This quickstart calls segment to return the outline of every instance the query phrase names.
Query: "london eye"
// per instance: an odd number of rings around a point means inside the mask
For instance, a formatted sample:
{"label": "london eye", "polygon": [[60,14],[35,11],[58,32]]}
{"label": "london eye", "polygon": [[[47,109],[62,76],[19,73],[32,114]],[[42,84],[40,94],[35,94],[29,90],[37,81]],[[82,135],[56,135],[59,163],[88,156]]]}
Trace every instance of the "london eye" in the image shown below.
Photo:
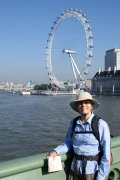
{"label": "london eye", "polygon": [[[72,70],[74,78],[76,84],[80,84],[79,85],[81,88],[84,83],[84,81],[88,73],[89,68],[91,65],[91,63],[93,55],[93,42],[92,29],[86,15],[81,11],[77,9],[72,8],[68,9],[67,9],[58,16],[54,22],[51,28],[48,36],[46,48],[45,52],[45,56],[46,66],[49,78],[50,81],[58,87],[60,88],[64,88],[64,84],[59,80],[53,69],[52,62],[52,52],[53,40],[55,37],[56,32],[60,25],[65,19],[72,18],[76,19],[79,23],[80,24],[82,25],[84,33],[85,33],[85,39],[86,43],[84,59],[82,59],[82,64],[81,62],[79,66],[75,61],[73,57],[77,52],[76,49],[68,49],[63,47],[63,52],[67,54],[68,54],[72,68]],[[80,66],[82,66],[81,68],[80,70]]]}

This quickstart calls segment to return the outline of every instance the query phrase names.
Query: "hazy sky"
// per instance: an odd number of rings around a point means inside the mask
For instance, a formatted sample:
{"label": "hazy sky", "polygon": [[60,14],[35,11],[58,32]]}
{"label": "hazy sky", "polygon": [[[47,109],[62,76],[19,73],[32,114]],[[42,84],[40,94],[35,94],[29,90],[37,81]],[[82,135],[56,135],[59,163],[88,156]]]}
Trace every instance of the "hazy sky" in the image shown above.
{"label": "hazy sky", "polygon": [[[92,61],[92,65],[90,68],[88,78],[90,78],[95,74],[99,67],[104,69],[104,61],[105,51],[109,49],[116,48],[120,48],[120,0],[0,0],[0,82],[12,81],[15,82],[26,82],[32,80],[38,83],[48,82],[48,78],[47,74],[45,58],[45,49],[47,42],[49,32],[51,27],[56,19],[65,9],[72,8],[76,8],[83,11],[87,16],[89,21],[92,28],[92,32],[94,39],[94,57]],[[81,61],[80,65],[84,62],[83,58],[84,54],[84,49],[86,41],[84,32],[83,27],[80,22],[74,18],[67,18],[66,20],[60,23],[54,35],[52,49],[52,61],[53,70],[56,76],[60,80],[64,80],[64,78],[70,80],[72,77],[72,71],[70,71],[70,63],[69,59],[67,55],[62,53],[62,48],[72,48],[76,47],[76,45],[80,47],[80,53],[81,57],[76,57],[76,63]]]}

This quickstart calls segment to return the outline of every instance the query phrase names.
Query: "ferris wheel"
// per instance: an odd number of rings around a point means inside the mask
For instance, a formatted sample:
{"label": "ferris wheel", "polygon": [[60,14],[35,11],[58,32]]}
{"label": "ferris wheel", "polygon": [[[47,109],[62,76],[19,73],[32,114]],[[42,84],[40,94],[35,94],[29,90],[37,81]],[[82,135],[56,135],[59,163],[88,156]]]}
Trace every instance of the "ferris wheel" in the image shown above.
{"label": "ferris wheel", "polygon": [[71,50],[67,50],[65,49],[62,51],[68,54],[71,61],[73,71],[76,82],[77,83],[81,86],[85,83],[84,82],[85,78],[88,73],[89,68],[91,65],[91,63],[93,55],[93,38],[91,30],[91,27],[89,21],[88,21],[86,16],[83,12],[78,10],[79,9],[69,8],[71,9],[67,9],[63,12],[57,18],[54,22],[50,30],[50,32],[48,36],[46,48],[45,52],[45,56],[46,66],[48,74],[50,81],[60,88],[63,88],[64,86],[57,78],[54,73],[53,71],[51,59],[51,55],[53,39],[55,34],[56,30],[61,22],[65,19],[69,17],[73,17],[80,21],[83,27],[85,32],[86,42],[86,51],[84,63],[82,68],[81,71],[80,71],[75,62],[72,56],[72,55],[76,53],[76,51]]}

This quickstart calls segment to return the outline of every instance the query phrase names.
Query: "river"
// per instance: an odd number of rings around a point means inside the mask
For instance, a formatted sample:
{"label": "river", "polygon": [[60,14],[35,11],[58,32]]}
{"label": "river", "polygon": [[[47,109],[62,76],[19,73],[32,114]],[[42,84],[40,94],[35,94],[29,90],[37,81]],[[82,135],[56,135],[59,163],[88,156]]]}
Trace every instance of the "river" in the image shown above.
{"label": "river", "polygon": [[[71,119],[78,115],[77,113],[73,111],[69,105],[69,102],[75,99],[75,96],[65,95],[67,96],[45,96],[39,95],[23,96],[18,93],[13,94],[6,92],[0,92],[0,161],[4,161],[21,157],[23,157],[40,153],[48,152],[57,145],[61,143],[64,139],[67,127]],[[100,106],[96,111],[95,109],[95,114],[97,114],[107,121],[109,125],[112,135],[116,136],[120,135],[120,130],[119,132],[120,124],[120,96],[93,96],[100,102]]]}

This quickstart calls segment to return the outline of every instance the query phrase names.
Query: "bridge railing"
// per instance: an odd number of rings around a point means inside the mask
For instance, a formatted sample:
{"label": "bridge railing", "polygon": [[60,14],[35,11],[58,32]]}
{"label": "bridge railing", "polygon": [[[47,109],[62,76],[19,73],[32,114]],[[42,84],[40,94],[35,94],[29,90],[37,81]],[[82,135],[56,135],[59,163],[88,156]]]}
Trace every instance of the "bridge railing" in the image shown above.
{"label": "bridge railing", "polygon": [[113,157],[113,163],[110,170],[109,179],[111,180],[115,180],[120,179],[120,136],[112,138],[111,144]]}
{"label": "bridge railing", "polygon": [[[44,154],[40,154],[22,158],[17,159],[4,162],[0,163],[0,179],[3,180],[46,180],[57,180],[66,180],[66,177],[68,173],[70,165],[71,154],[66,154],[62,156],[62,162],[63,170],[58,172],[50,173],[48,173],[47,161],[47,157],[46,159],[47,154],[46,153]],[[109,176],[109,180],[115,180],[120,179],[120,136],[118,137],[112,138],[112,142],[111,142],[113,158],[113,164],[111,167],[110,173]]]}

